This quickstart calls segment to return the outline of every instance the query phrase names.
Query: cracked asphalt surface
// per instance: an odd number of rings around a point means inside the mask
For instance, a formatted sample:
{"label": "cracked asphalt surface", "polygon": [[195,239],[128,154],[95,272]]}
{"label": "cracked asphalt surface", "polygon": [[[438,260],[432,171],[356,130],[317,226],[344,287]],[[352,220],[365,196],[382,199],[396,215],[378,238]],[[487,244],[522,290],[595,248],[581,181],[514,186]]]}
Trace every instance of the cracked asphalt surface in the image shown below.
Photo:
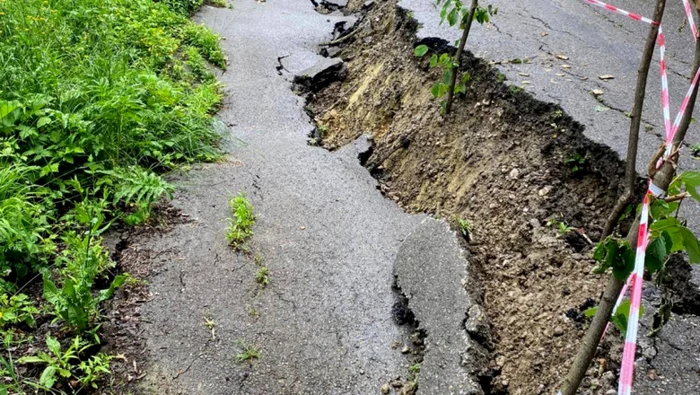
{"label": "cracked asphalt surface", "polygon": [[[609,146],[624,158],[626,153],[629,122],[625,113],[631,111],[638,64],[649,26],[577,0],[493,1],[499,9],[490,26],[473,25],[467,46],[475,55],[491,61],[507,76],[509,84],[521,87],[540,100],[559,104],[565,112],[584,125],[586,137]],[[648,341],[647,352],[638,360],[635,387],[636,394],[681,394],[700,393],[700,318],[696,316],[675,316],[656,341]],[[681,28],[685,19],[681,1],[668,1],[663,22],[666,37],[672,119],[688,88],[694,46],[691,32],[687,26]],[[645,177],[649,159],[662,141],[663,121],[660,103],[660,84],[657,49],[649,75],[643,117],[643,125],[637,159],[637,171]],[[439,23],[439,6],[429,0],[399,0],[399,6],[411,12],[414,18],[422,25],[417,34],[418,38],[438,37],[453,43],[459,38],[460,31]],[[619,0],[611,3],[626,10],[648,16],[653,14],[654,2],[637,0]],[[684,205],[682,212],[695,232],[700,231],[700,206],[694,203]],[[691,158],[686,148],[680,164],[681,170],[698,169],[699,162]],[[690,127],[686,141],[690,145],[700,142],[699,124],[695,123]],[[649,312],[644,318],[641,331],[645,333],[650,330],[651,316]],[[694,271],[695,284],[700,284],[700,270],[696,267]],[[597,98],[590,92],[595,89],[605,92]],[[601,80],[601,75],[612,75],[615,79]],[[647,308],[654,302],[646,300]]]}
{"label": "cracked asphalt surface", "polygon": [[[406,356],[391,343],[408,341],[404,329],[393,322],[391,311],[394,301],[392,265],[400,243],[423,216],[408,215],[378,192],[375,181],[359,163],[353,145],[334,153],[307,145],[307,137],[313,128],[303,110],[304,100],[292,93],[289,70],[302,70],[325,59],[317,55],[318,44],[329,39],[336,21],[348,20],[340,15],[319,15],[309,1],[279,0],[262,3],[251,1],[237,2],[233,10],[205,7],[197,18],[225,39],[221,44],[231,60],[228,71],[219,76],[226,89],[225,103],[219,115],[232,137],[228,161],[191,172],[182,181],[173,203],[193,220],[175,227],[174,231],[142,242],[159,254],[160,269],[149,285],[155,298],[143,308],[147,346],[151,362],[147,385],[152,393],[217,394],[376,394],[383,383],[408,373]],[[250,198],[258,216],[251,244],[252,256],[234,252],[225,241],[229,197],[242,191]],[[260,348],[260,359],[238,364],[233,359],[241,350],[240,341]],[[269,267],[269,285],[263,289],[254,281],[258,267],[253,256],[259,256],[261,266]],[[215,323],[214,337],[204,323],[205,316]],[[278,74],[281,56],[285,67]]]}

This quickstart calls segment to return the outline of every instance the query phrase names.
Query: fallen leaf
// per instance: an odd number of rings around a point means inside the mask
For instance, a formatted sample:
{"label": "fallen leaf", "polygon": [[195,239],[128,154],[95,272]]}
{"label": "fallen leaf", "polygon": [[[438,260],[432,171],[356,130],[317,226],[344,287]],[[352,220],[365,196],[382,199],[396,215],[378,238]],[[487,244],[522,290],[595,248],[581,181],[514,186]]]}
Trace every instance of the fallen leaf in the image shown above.
{"label": "fallen leaf", "polygon": [[563,60],[568,60],[569,58],[568,56],[564,55],[556,55],[557,58]]}
{"label": "fallen leaf", "polygon": [[598,105],[595,107],[595,111],[598,112],[602,112],[607,111],[610,109],[607,107],[602,105]]}
{"label": "fallen leaf", "polygon": [[604,80],[610,80],[615,78],[614,76],[610,75],[601,75],[600,74],[599,79]]}

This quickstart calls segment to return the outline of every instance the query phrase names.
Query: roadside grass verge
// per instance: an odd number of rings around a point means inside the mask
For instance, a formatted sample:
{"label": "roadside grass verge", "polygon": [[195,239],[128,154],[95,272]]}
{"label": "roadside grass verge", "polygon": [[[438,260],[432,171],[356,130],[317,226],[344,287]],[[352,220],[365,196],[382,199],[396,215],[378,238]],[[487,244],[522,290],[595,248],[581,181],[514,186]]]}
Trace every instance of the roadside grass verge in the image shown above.
{"label": "roadside grass verge", "polygon": [[215,160],[221,155],[217,148],[220,137],[211,129],[212,115],[221,100],[218,85],[207,63],[226,68],[226,61],[217,36],[186,18],[203,4],[201,0],[0,0],[0,334],[5,346],[0,353],[0,378],[12,378],[0,383],[0,394],[7,389],[12,392],[88,393],[107,381],[111,357],[99,353],[101,304],[129,279],[127,274],[113,274],[115,266],[100,241],[103,234],[115,220],[134,226],[148,221],[152,205],[163,196],[170,196],[174,188],[159,175],[193,162]]}

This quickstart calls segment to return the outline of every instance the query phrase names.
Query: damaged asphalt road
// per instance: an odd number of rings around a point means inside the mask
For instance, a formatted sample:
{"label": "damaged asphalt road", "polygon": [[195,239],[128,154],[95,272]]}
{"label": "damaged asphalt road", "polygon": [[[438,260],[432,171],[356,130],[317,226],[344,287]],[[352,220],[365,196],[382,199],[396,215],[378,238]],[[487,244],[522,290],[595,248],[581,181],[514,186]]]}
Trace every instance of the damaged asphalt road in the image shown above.
{"label": "damaged asphalt road", "polygon": [[[489,26],[473,26],[466,49],[492,62],[508,79],[507,83],[522,88],[540,100],[559,104],[566,113],[585,126],[584,134],[592,140],[609,146],[622,157],[626,155],[629,120],[626,114],[631,110],[638,65],[648,26],[577,0],[493,2],[500,9]],[[640,348],[635,390],[639,394],[683,394],[700,392],[700,317],[675,315],[657,340],[647,340]],[[663,22],[666,37],[669,86],[673,119],[690,83],[690,72],[694,45],[690,29],[684,25],[685,16],[680,0],[667,3]],[[658,49],[649,74],[636,169],[644,177],[649,159],[662,141],[663,123],[659,99]],[[439,23],[439,6],[428,0],[400,0],[398,5],[408,11],[422,25],[417,34],[418,39],[437,37],[452,43],[459,38],[460,31]],[[647,16],[653,14],[654,3],[637,0],[620,0],[612,3],[620,8]],[[694,203],[684,205],[680,213],[688,218],[690,227],[697,233],[700,229],[700,206]],[[652,313],[659,301],[645,292],[647,311],[642,322],[641,334],[650,332]],[[684,170],[698,170],[698,162],[686,146],[679,166]],[[695,123],[690,126],[686,142],[689,146],[700,142],[700,131]],[[693,285],[700,288],[700,269],[693,267]],[[600,79],[607,75],[613,79]]]}
{"label": "damaged asphalt road", "polygon": [[[225,162],[205,165],[177,181],[179,186],[173,204],[191,219],[166,234],[142,237],[132,242],[150,250],[158,268],[148,287],[155,297],[141,309],[149,364],[143,386],[146,393],[174,394],[378,394],[385,385],[409,378],[409,359],[403,346],[410,343],[411,328],[395,324],[391,311],[398,297],[393,289],[395,257],[402,243],[425,216],[405,214],[396,204],[380,195],[375,181],[357,159],[363,149],[352,145],[333,153],[306,143],[314,128],[303,108],[305,101],[291,90],[294,75],[315,74],[334,62],[317,55],[318,44],[329,39],[336,23],[353,20],[338,13],[321,16],[309,1],[279,0],[271,2],[237,2],[233,10],[207,7],[196,17],[224,39],[221,44],[231,60],[228,70],[219,76],[227,96],[218,117],[228,126],[230,155]],[[229,216],[228,200],[240,191],[246,194],[254,206],[257,218],[249,254],[235,253],[224,238]],[[261,266],[268,267],[269,284],[262,288],[254,279]],[[236,357],[247,350],[258,349],[260,357],[237,363]],[[467,306],[451,305],[460,314],[464,318]],[[455,238],[454,233],[444,226],[444,236]]]}
{"label": "damaged asphalt road", "polygon": [[[479,314],[478,306],[459,287],[468,279],[453,277],[441,282],[444,272],[422,272],[415,270],[433,257],[450,272],[467,270],[469,263],[456,246],[454,233],[443,223],[407,214],[378,192],[375,181],[357,159],[363,150],[350,145],[334,153],[306,144],[314,128],[304,110],[305,101],[291,90],[294,77],[338,66],[338,61],[318,56],[319,44],[331,40],[337,23],[353,24],[355,19],[336,12],[324,16],[315,12],[311,1],[277,0],[265,2],[236,2],[234,10],[205,7],[196,18],[224,38],[222,45],[230,59],[229,70],[219,76],[227,95],[219,117],[229,128],[228,161],[204,166],[182,178],[173,204],[193,219],[169,233],[135,240],[158,256],[159,271],[149,282],[154,299],[141,309],[150,364],[144,385],[147,392],[161,394],[372,394],[397,378],[407,380],[409,362],[402,345],[411,343],[411,328],[395,324],[391,312],[398,297],[392,288],[394,277],[428,335],[421,373],[426,380],[419,393],[440,393],[445,385],[457,393],[482,393],[469,366],[440,363],[445,360],[460,364],[481,347],[464,329],[464,319]],[[624,154],[628,110],[637,63],[645,28],[576,2],[550,1],[533,3],[504,2],[490,32],[478,26],[470,40],[478,55],[495,61],[513,84],[522,87],[542,100],[556,102],[578,121],[585,124],[588,136]],[[662,374],[663,381],[686,385],[693,377],[697,318],[675,320],[647,362],[662,372],[668,366],[680,373],[681,380]],[[225,242],[229,198],[242,191],[251,199],[257,215],[250,255],[234,252]],[[687,85],[689,35],[672,32],[669,38],[672,104],[676,106]],[[651,77],[644,121],[650,125],[641,142],[640,169],[658,145],[662,122],[656,100],[659,82]],[[438,13],[432,0],[403,0],[399,3],[425,25],[418,36],[454,38],[435,23]],[[260,358],[237,364],[234,360],[247,347],[259,348]],[[260,265],[269,268],[269,285],[263,289],[254,279]],[[660,381],[646,381],[639,386],[639,394],[654,394]],[[672,8],[667,26],[683,15],[678,7]],[[644,12],[638,1],[618,5]],[[600,54],[603,49],[618,38],[611,54]],[[451,285],[432,293],[437,282]],[[691,127],[691,140],[698,137],[697,125]],[[605,92],[597,98],[589,92],[595,88]],[[452,307],[449,311],[434,311],[436,305]],[[611,80],[599,80],[604,73],[616,76]],[[213,323],[215,332],[204,325],[207,319]],[[695,161],[683,160],[686,167],[695,166]],[[439,380],[449,374],[450,381]]]}

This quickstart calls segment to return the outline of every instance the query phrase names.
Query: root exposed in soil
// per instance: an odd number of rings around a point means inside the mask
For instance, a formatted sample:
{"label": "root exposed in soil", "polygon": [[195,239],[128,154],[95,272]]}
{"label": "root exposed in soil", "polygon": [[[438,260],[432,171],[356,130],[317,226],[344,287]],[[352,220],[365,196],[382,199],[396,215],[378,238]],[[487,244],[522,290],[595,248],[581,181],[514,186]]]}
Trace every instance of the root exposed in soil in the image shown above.
{"label": "root exposed in soil", "polygon": [[[339,54],[348,62],[348,78],[317,92],[308,108],[323,132],[322,145],[332,150],[351,142],[362,134],[372,135],[375,146],[365,165],[379,181],[382,192],[407,210],[466,220],[472,225],[472,250],[482,278],[484,303],[495,338],[491,364],[496,382],[481,383],[493,393],[528,394],[551,393],[568,368],[584,329],[579,307],[600,295],[606,278],[591,274],[590,240],[598,240],[606,215],[615,202],[624,168],[614,152],[583,137],[583,128],[554,105],[538,101],[527,94],[510,89],[498,80],[498,73],[485,62],[467,54],[463,59],[464,69],[472,75],[467,94],[456,101],[453,113],[445,119],[439,112],[439,104],[431,99],[430,88],[440,77],[437,70],[430,70],[426,60],[413,57],[416,24],[392,1],[378,2],[363,19],[364,29],[349,40]],[[442,40],[423,40],[435,50],[450,50]],[[552,220],[567,224],[560,234]]]}

